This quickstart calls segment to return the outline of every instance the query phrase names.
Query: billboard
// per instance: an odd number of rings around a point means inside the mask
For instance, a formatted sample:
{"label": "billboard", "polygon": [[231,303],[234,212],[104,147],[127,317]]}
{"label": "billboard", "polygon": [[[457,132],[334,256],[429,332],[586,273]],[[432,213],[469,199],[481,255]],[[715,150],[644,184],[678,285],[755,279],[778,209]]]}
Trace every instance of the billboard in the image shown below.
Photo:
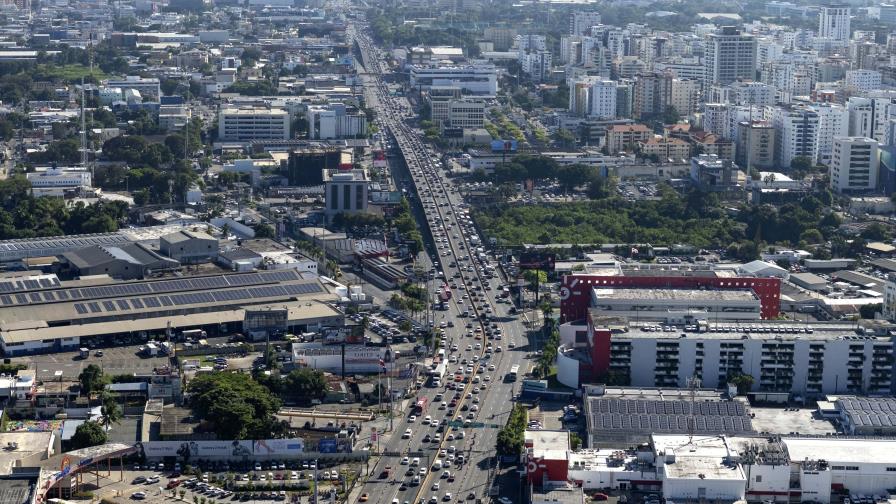
{"label": "billboard", "polygon": [[553,271],[555,263],[556,257],[554,253],[534,252],[524,252],[520,255],[519,262],[519,268],[522,270],[538,270]]}
{"label": "billboard", "polygon": [[319,440],[318,447],[318,451],[321,453],[337,453],[337,440],[332,438]]}
{"label": "billboard", "polygon": [[491,142],[491,150],[494,152],[515,152],[517,149],[517,140],[508,140],[498,139]]}
{"label": "billboard", "polygon": [[228,441],[210,440],[188,441],[149,441],[138,445],[138,451],[141,447],[146,458],[154,459],[170,457],[186,460],[195,459],[211,459],[245,460],[257,457],[287,457],[304,453],[304,441],[300,439],[270,439],[268,440],[234,440]]}
{"label": "billboard", "polygon": [[260,333],[266,333],[286,330],[288,321],[288,310],[284,308],[272,308],[259,310],[246,309],[243,324],[243,331],[251,334]]}

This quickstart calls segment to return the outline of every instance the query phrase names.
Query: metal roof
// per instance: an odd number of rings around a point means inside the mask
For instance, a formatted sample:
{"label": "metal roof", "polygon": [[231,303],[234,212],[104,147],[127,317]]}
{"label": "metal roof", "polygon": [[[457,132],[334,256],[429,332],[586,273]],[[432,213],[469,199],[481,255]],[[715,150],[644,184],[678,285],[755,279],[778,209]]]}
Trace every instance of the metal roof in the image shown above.
{"label": "metal roof", "polygon": [[[588,411],[589,417],[589,430],[594,431],[632,431],[674,433],[687,433],[691,419],[691,402],[682,400],[663,401],[657,400],[590,398]],[[694,432],[711,433],[744,433],[753,431],[751,421],[743,404],[738,402],[720,401],[702,401],[693,403]]]}

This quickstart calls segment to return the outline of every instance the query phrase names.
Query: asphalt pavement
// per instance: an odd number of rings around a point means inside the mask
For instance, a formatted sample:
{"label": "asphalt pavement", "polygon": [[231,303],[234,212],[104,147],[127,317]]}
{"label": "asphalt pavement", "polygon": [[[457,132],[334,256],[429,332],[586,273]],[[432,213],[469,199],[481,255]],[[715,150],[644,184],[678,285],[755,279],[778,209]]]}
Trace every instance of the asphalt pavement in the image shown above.
{"label": "asphalt pavement", "polygon": [[[521,322],[507,311],[511,305],[497,303],[495,297],[500,291],[501,283],[498,276],[489,280],[484,274],[485,264],[476,258],[474,251],[480,241],[473,228],[462,223],[463,202],[436,161],[438,156],[423,144],[419,134],[403,123],[413,115],[406,106],[397,104],[385,91],[378,75],[385,67],[361,25],[352,24],[348,29],[364,53],[364,62],[368,73],[362,77],[368,102],[374,105],[382,131],[389,132],[403,155],[412,179],[426,222],[420,222],[421,231],[432,233],[429,241],[434,244],[431,260],[438,263],[449,283],[456,285],[447,310],[434,312],[435,324],[454,325],[444,328],[448,350],[456,342],[458,350],[445,356],[468,360],[459,377],[480,376],[481,383],[464,384],[461,392],[447,389],[447,383],[454,378],[458,364],[448,364],[448,374],[439,389],[428,386],[421,389],[417,398],[426,397],[429,405],[420,417],[430,416],[437,423],[460,416],[473,422],[469,427],[449,427],[438,433],[436,427],[423,425],[423,417],[410,422],[411,410],[395,420],[394,430],[379,437],[380,456],[371,464],[369,480],[352,496],[358,498],[365,492],[372,503],[416,503],[433,498],[440,502],[465,500],[469,494],[486,502],[497,462],[495,447],[497,433],[505,423],[514,403],[518,383],[504,380],[514,364],[526,369],[527,333]],[[488,312],[489,307],[503,332],[501,340],[476,339],[475,326],[488,327],[477,320],[460,316],[467,309],[473,314]],[[437,459],[443,463],[448,459],[449,450],[463,454],[468,461],[462,465],[438,469],[433,467]],[[520,502],[517,485],[505,485],[500,494]],[[455,407],[434,401],[436,394],[442,394],[447,402],[456,394],[461,395]],[[485,358],[488,341],[504,349]],[[421,467],[410,467],[416,457],[425,471],[418,484],[413,484],[414,475],[420,476]],[[476,302],[463,298],[475,291],[479,296]],[[380,479],[387,467],[392,467],[391,476]],[[423,443],[426,436],[435,438],[435,442]],[[516,349],[509,349],[507,343],[515,341]],[[442,477],[447,469],[454,478]],[[471,330],[466,329],[468,321],[474,323]],[[402,464],[403,457],[408,457],[409,465]],[[404,437],[406,429],[410,429],[410,436]],[[464,433],[463,439],[456,439],[460,432]],[[471,414],[474,405],[479,410]]]}

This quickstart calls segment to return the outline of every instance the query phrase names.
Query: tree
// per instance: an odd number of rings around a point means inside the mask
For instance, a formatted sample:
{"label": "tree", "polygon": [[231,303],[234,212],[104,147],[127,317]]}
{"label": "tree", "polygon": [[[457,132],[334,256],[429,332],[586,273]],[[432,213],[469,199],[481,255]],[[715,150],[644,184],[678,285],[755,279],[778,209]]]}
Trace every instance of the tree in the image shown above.
{"label": "tree", "polygon": [[307,368],[301,368],[292,371],[287,375],[285,381],[290,394],[309,401],[313,399],[323,399],[326,395],[328,387],[324,374],[321,371]]}
{"label": "tree", "polygon": [[813,164],[811,158],[807,156],[797,156],[792,158],[790,166],[791,170],[798,172],[807,172],[812,169]]}
{"label": "tree", "polygon": [[106,381],[104,374],[101,368],[94,364],[90,364],[83,369],[78,378],[80,383],[81,389],[84,394],[89,396],[91,393],[102,390]]}
{"label": "tree", "polygon": [[261,223],[253,227],[255,231],[255,238],[267,238],[271,239],[275,238],[275,233],[274,228],[270,225],[265,223]]}
{"label": "tree", "polygon": [[561,128],[555,131],[553,135],[553,139],[558,145],[562,147],[567,148],[575,146],[575,137],[573,133],[567,129]]}
{"label": "tree", "polygon": [[752,388],[753,384],[755,380],[751,375],[743,373],[738,373],[734,375],[729,377],[727,381],[732,384],[736,386],[738,394],[743,395],[749,392]]}
{"label": "tree", "polygon": [[111,426],[120,422],[122,415],[122,410],[115,397],[111,394],[104,391],[102,395],[102,403],[100,413],[99,423],[108,431]]}
{"label": "tree", "polygon": [[71,437],[71,446],[73,450],[104,444],[107,438],[106,434],[102,427],[96,421],[87,421],[77,427],[75,434]]}
{"label": "tree", "polygon": [[281,402],[265,387],[248,375],[231,373],[218,373],[198,376],[190,383],[191,405],[196,416],[212,424],[220,439],[262,439],[270,436],[276,422],[273,415],[279,409]]}

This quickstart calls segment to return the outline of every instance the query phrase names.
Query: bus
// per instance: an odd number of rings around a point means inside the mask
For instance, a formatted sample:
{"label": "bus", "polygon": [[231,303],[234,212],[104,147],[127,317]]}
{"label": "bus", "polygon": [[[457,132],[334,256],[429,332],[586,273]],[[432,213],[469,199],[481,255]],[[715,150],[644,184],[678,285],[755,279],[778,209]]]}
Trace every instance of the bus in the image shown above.
{"label": "bus", "polygon": [[445,374],[447,370],[447,362],[442,361],[435,366],[431,371],[430,369],[431,385],[433,387],[440,387],[444,378]]}
{"label": "bus", "polygon": [[508,379],[511,381],[516,381],[519,371],[519,365],[513,365],[511,368],[510,372],[508,374]]}
{"label": "bus", "polygon": [[416,401],[414,408],[414,414],[419,416],[425,413],[428,401],[426,397],[421,397]]}

